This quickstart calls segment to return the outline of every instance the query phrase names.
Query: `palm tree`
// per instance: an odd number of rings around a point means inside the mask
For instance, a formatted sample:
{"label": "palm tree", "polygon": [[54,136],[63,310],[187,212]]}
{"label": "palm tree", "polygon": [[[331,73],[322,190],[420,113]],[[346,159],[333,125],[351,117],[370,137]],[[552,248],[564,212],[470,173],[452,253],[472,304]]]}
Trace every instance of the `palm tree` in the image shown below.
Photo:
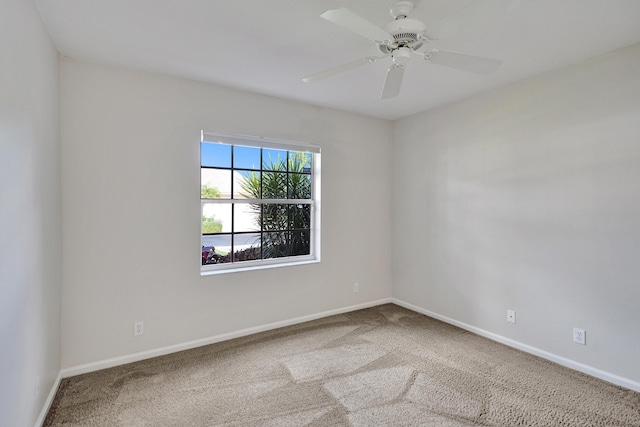
{"label": "palm tree", "polygon": [[[270,258],[308,254],[310,253],[310,204],[251,204],[251,208],[255,213],[256,226],[261,230],[262,242],[262,258]],[[282,159],[278,156],[275,160],[271,158],[265,161],[262,173],[256,172],[248,172],[244,174],[240,183],[242,197],[253,199],[311,199],[311,174],[305,169],[309,163],[308,154],[301,152],[288,152],[288,159]]]}

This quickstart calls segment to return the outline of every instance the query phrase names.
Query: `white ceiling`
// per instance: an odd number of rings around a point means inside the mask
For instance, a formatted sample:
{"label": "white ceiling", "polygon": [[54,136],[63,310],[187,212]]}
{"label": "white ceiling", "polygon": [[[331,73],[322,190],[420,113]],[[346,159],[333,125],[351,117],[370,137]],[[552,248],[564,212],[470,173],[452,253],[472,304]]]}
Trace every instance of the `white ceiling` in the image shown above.
{"label": "white ceiling", "polygon": [[[603,54],[640,41],[640,0],[513,0],[514,10],[500,9],[488,15],[478,15],[457,34],[433,42],[428,46],[503,60],[501,67],[491,75],[478,75],[427,63],[414,56],[408,65],[400,95],[392,99],[380,100],[389,59],[366,65],[314,83],[302,83],[302,77],[366,56],[379,54],[375,44],[318,16],[327,9],[346,7],[382,27],[392,19],[388,12],[395,0],[36,0],[49,32],[62,55],[83,60],[167,74],[360,113],[386,119],[400,118],[518,80]],[[484,2],[489,4],[497,0],[420,0],[410,17],[433,25],[448,17],[455,20]]]}

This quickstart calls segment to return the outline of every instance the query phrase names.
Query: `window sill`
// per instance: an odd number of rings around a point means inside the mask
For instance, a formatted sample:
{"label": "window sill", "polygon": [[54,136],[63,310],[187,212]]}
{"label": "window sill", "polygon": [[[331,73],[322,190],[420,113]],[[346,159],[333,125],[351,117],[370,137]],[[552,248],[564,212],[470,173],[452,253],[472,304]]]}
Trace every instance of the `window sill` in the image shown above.
{"label": "window sill", "polygon": [[262,262],[258,264],[243,266],[238,266],[230,264],[222,264],[215,266],[209,266],[205,269],[201,269],[200,276],[206,276],[224,274],[269,269],[304,265],[311,264],[320,263],[320,259],[316,258],[310,258],[302,260],[296,261],[266,263]]}

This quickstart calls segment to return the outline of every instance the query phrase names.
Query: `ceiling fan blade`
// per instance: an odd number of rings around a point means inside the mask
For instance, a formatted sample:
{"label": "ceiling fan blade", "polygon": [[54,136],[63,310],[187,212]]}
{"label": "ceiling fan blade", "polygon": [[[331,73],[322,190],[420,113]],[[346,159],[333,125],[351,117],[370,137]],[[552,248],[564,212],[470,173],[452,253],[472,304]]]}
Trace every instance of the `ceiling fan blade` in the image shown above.
{"label": "ceiling fan blade", "polygon": [[303,82],[308,83],[314,82],[331,76],[366,64],[373,64],[379,59],[386,57],[387,56],[377,57],[369,56],[371,57],[365,57],[334,67],[314,74],[303,78]]}
{"label": "ceiling fan blade", "polygon": [[425,33],[431,40],[444,39],[457,35],[473,32],[474,30],[489,26],[492,19],[505,12],[509,12],[519,7],[520,0],[476,0],[471,3],[457,12],[436,23],[429,25]]}
{"label": "ceiling fan blade", "polygon": [[496,70],[501,65],[501,61],[493,59],[468,55],[450,51],[436,49],[426,52],[422,58],[429,62],[449,67],[480,74],[488,74]]}
{"label": "ceiling fan blade", "polygon": [[394,97],[399,94],[402,82],[405,69],[404,65],[393,64],[389,67],[386,78],[381,98],[386,99]]}
{"label": "ceiling fan blade", "polygon": [[393,40],[393,37],[389,34],[369,21],[346,8],[340,8],[338,9],[331,9],[326,11],[320,15],[323,18],[368,39],[379,43],[384,44]]}

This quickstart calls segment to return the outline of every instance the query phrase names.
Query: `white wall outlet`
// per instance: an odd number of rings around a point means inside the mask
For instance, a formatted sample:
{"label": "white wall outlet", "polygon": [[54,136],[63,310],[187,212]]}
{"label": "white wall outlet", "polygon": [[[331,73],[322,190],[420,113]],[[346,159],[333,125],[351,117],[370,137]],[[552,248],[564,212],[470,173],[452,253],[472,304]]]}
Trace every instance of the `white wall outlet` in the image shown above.
{"label": "white wall outlet", "polygon": [[586,331],[582,329],[578,328],[574,328],[573,331],[573,338],[574,342],[575,342],[582,345],[586,345]]}
{"label": "white wall outlet", "polygon": [[357,282],[354,283],[353,291],[354,293],[358,293],[359,291],[359,283]]}
{"label": "white wall outlet", "polygon": [[143,335],[144,331],[144,323],[141,321],[136,321],[138,322],[134,322],[134,326],[133,330],[134,336],[136,336]]}
{"label": "white wall outlet", "polygon": [[516,323],[516,312],[513,310],[508,309],[507,312],[507,321],[511,323]]}

